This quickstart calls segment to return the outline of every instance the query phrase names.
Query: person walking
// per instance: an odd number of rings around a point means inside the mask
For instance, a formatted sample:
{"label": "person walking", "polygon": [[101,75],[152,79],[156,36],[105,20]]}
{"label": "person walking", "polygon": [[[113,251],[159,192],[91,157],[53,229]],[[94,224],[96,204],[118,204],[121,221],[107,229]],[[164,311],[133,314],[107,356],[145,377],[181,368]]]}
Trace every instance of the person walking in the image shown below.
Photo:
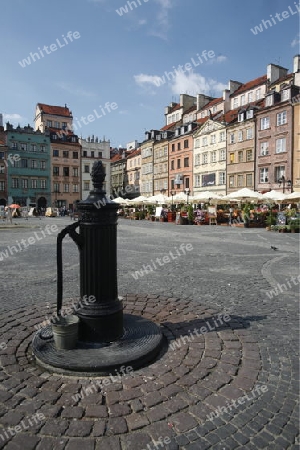
{"label": "person walking", "polygon": [[12,224],[12,213],[11,208],[8,207],[7,212],[7,221],[11,222],[9,223]]}

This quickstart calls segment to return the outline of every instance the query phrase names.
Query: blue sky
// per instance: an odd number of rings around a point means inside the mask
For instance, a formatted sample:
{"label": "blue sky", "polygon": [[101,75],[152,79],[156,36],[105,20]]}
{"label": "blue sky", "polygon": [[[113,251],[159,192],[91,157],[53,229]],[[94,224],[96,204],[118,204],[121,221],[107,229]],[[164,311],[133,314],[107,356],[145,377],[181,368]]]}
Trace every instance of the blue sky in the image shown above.
{"label": "blue sky", "polygon": [[[0,34],[1,38],[0,95],[0,113],[4,114],[4,120],[17,125],[33,124],[36,102],[62,106],[66,103],[80,123],[79,135],[86,137],[93,134],[111,140],[111,146],[125,146],[127,142],[134,140],[142,141],[146,130],[160,128],[165,125],[164,109],[171,101],[178,101],[180,93],[196,94],[203,93],[218,97],[231,79],[244,82],[265,74],[267,64],[272,62],[292,70],[292,57],[299,53],[299,0],[254,0],[246,2],[235,0],[135,0],[137,7],[132,3],[130,8],[126,0],[50,0],[10,0],[2,4]],[[272,19],[271,14],[273,18],[272,27],[268,24],[255,34],[250,30],[262,24],[262,20]],[[156,81],[166,72],[174,72],[163,84]],[[188,63],[192,66],[190,70],[180,71],[177,67]],[[40,50],[39,58],[30,56]],[[127,6],[128,12],[120,11]],[[206,58],[199,59],[204,52]]]}

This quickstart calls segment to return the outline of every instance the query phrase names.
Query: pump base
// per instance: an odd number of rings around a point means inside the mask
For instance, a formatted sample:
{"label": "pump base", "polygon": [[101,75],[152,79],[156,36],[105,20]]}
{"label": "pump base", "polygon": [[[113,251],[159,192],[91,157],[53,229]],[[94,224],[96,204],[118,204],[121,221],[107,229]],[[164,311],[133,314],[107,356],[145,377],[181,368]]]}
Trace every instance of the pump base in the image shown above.
{"label": "pump base", "polygon": [[69,350],[58,350],[55,346],[50,325],[38,331],[34,337],[32,344],[33,353],[36,359],[36,363],[52,373],[60,373],[82,377],[86,376],[88,377],[100,375],[114,375],[121,370],[132,370],[137,369],[153,361],[162,348],[164,341],[162,333],[159,326],[150,321],[138,316],[128,315],[124,314],[124,334],[119,340],[112,342],[102,343],[78,341],[75,349]]}

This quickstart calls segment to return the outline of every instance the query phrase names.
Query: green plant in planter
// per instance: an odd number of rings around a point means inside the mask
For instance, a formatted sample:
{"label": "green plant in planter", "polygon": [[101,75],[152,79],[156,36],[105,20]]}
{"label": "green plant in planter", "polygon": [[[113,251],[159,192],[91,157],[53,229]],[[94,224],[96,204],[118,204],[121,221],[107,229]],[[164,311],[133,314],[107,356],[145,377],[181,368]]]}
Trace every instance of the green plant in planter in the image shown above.
{"label": "green plant in planter", "polygon": [[248,202],[246,205],[245,203],[243,210],[242,209],[244,225],[247,226],[249,226],[250,218],[251,205]]}
{"label": "green plant in planter", "polygon": [[154,206],[152,205],[147,205],[147,210],[149,215],[153,215],[154,213]]}
{"label": "green plant in planter", "polygon": [[266,216],[266,220],[265,221],[266,225],[270,227],[270,226],[275,225],[276,225],[276,218],[272,212],[271,210],[270,213]]}
{"label": "green plant in planter", "polygon": [[139,220],[141,220],[145,219],[145,215],[144,211],[140,211],[139,214]]}
{"label": "green plant in planter", "polygon": [[188,209],[188,220],[190,223],[194,223],[194,210],[193,205],[189,204]]}

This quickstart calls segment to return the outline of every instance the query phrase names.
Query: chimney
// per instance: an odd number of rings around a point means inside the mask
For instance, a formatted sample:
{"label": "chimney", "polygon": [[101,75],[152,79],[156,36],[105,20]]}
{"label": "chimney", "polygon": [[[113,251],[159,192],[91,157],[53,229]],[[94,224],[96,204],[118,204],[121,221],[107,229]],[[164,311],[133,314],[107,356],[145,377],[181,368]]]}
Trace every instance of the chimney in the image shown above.
{"label": "chimney", "polygon": [[203,94],[197,94],[197,111],[199,111],[201,109],[208,103],[212,100],[212,97],[209,97]]}
{"label": "chimney", "polygon": [[229,80],[229,88],[228,88],[230,92],[230,94],[234,93],[237,89],[239,89],[240,85],[241,87],[243,83],[237,81]]}
{"label": "chimney", "polygon": [[296,55],[295,57],[294,55],[293,62],[293,73],[297,73],[300,72],[300,55]]}
{"label": "chimney", "polygon": [[287,75],[288,71],[288,69],[282,67],[277,65],[271,64],[270,63],[267,67],[267,78],[270,84],[272,84],[278,80],[278,79]]}

